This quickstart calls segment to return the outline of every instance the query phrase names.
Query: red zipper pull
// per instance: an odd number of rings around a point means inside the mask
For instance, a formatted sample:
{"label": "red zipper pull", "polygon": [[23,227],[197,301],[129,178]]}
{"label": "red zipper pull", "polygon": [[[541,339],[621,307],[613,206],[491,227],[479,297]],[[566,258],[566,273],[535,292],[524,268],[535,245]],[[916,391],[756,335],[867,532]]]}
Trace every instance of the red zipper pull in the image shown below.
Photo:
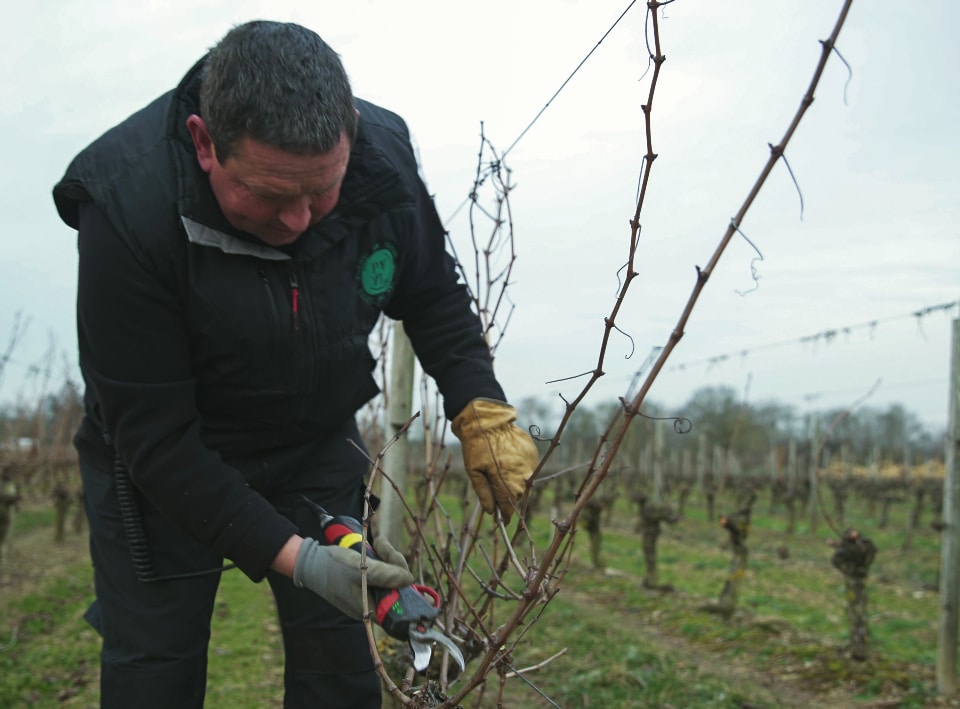
{"label": "red zipper pull", "polygon": [[298,283],[295,273],[290,273],[290,283],[292,298],[292,305],[293,327],[294,331],[299,331],[300,327],[299,310],[299,300],[300,292]]}

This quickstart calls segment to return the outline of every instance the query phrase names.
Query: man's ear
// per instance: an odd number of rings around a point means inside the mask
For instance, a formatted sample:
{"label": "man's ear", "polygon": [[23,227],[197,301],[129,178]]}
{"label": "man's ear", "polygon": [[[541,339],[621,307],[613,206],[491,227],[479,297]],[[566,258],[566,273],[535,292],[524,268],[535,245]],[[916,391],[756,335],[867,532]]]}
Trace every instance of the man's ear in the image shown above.
{"label": "man's ear", "polygon": [[204,172],[209,173],[213,167],[213,163],[217,160],[215,149],[212,139],[208,131],[204,120],[198,114],[191,114],[186,121],[187,128],[191,135],[199,165]]}

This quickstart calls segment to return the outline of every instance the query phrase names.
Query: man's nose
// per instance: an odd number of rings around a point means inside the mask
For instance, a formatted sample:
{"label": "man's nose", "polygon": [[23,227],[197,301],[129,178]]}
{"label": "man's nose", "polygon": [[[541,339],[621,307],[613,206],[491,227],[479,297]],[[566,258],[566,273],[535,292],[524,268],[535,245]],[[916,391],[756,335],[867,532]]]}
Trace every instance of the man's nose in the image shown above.
{"label": "man's nose", "polygon": [[288,229],[295,232],[301,232],[305,231],[309,228],[312,216],[311,212],[309,195],[301,198],[293,200],[283,205],[278,212],[278,218],[283,225]]}

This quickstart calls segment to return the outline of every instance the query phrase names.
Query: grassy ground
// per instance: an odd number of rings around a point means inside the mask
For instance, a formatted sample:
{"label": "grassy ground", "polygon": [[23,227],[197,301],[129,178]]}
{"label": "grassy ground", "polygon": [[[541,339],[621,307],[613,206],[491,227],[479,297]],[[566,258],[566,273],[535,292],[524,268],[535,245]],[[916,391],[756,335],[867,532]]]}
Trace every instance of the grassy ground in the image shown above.
{"label": "grassy ground", "polygon": [[[23,515],[17,519],[17,538],[12,556],[0,571],[0,708],[15,709],[30,707],[58,707],[97,708],[99,636],[81,618],[94,597],[91,571],[84,536],[70,535],[62,544],[52,545],[51,512],[42,511]],[[209,656],[207,707],[265,708],[282,706],[282,676],[283,650],[269,587],[265,584],[254,585],[237,570],[223,575],[214,613]]]}
{"label": "grassy ground", "polygon": [[[704,609],[720,595],[730,559],[725,532],[695,504],[687,507],[685,520],[665,529],[658,546],[660,582],[674,585],[674,592],[651,592],[641,587],[644,567],[633,510],[622,504],[604,525],[603,569],[591,567],[585,535],[579,537],[570,572],[557,596],[511,658],[514,669],[529,668],[558,653],[564,653],[544,667],[507,681],[502,705],[508,707],[825,707],[931,707],[960,706],[934,694],[934,676],[939,600],[936,590],[940,538],[929,527],[929,513],[909,552],[902,551],[907,509],[897,509],[883,531],[866,507],[853,506],[847,522],[872,539],[879,550],[869,577],[871,655],[866,662],[852,662],[844,652],[848,632],[842,576],[830,564],[831,549],[825,541],[835,535],[823,523],[813,535],[801,525],[789,536],[781,512],[771,513],[764,498],[754,506],[748,571],[741,586],[737,613],[727,620]],[[63,545],[51,546],[48,511],[21,515],[14,553],[0,572],[0,707],[96,707],[98,639],[80,617],[93,596],[84,540],[71,536]],[[281,706],[282,651],[268,587],[251,583],[236,571],[224,575],[214,619],[207,706],[236,708]],[[483,693],[473,694],[464,706],[496,707],[497,687],[491,682]],[[548,519],[536,520],[537,533],[545,540],[552,530]]]}

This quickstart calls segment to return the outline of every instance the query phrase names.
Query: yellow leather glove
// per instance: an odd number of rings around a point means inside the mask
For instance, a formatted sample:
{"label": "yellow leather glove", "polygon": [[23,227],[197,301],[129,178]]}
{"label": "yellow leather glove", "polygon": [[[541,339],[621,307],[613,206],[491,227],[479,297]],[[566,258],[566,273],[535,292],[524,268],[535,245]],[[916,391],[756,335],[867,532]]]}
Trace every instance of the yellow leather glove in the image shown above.
{"label": "yellow leather glove", "polygon": [[505,522],[509,520],[523,491],[539,460],[539,453],[530,435],[514,423],[517,417],[516,409],[504,402],[479,397],[471,401],[452,421],[452,430],[461,443],[465,467],[484,510],[491,514],[499,507]]}

